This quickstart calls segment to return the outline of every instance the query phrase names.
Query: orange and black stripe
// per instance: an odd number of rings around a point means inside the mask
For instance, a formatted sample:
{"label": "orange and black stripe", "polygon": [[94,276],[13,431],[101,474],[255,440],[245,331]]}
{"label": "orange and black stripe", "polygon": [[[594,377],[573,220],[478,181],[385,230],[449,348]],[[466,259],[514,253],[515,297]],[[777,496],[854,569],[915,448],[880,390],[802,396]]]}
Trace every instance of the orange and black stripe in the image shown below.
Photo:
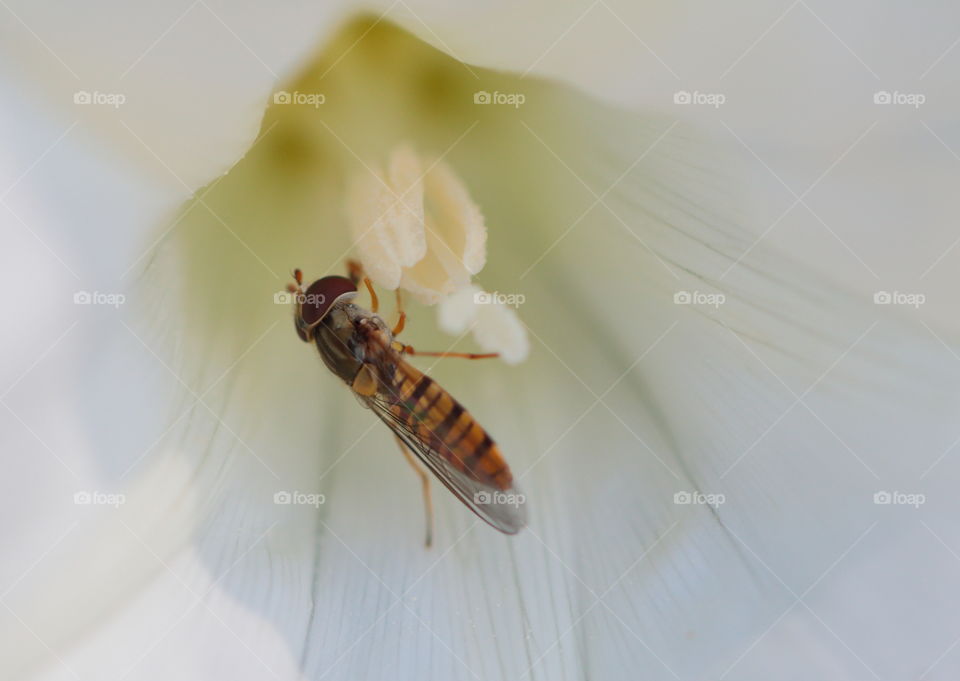
{"label": "orange and black stripe", "polygon": [[404,362],[398,368],[394,382],[392,414],[406,424],[417,437],[443,456],[456,469],[469,474],[482,483],[503,490],[511,489],[512,476],[499,448],[490,436],[473,418],[467,410],[434,380]]}

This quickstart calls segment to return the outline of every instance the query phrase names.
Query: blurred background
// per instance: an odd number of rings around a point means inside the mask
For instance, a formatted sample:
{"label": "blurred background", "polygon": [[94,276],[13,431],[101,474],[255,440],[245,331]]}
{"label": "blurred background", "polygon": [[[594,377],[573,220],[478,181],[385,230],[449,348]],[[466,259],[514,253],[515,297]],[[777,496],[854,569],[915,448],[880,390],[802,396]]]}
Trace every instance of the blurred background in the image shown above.
{"label": "blurred background", "polygon": [[[249,5],[214,0],[73,7],[0,1],[0,301],[0,436],[8,467],[0,486],[0,632],[3,679],[258,678],[949,679],[958,673],[960,535],[955,526],[960,363],[955,278],[960,250],[954,190],[960,177],[957,77],[960,60],[960,15],[952,4],[682,3],[643,5],[605,0],[558,7],[494,2],[481,7],[411,2]],[[532,344],[526,364],[417,361],[466,405],[500,442],[528,500],[531,526],[513,539],[495,534],[436,486],[437,532],[433,549],[424,551],[419,486],[384,428],[360,408],[293,332],[289,307],[274,302],[296,266],[310,279],[342,271],[353,245],[344,198],[350,178],[382,166],[401,142],[454,168],[487,220],[487,265],[476,279],[486,290],[524,296],[517,311]],[[404,341],[418,348],[473,350],[472,340],[441,334],[431,308],[412,304]]]}

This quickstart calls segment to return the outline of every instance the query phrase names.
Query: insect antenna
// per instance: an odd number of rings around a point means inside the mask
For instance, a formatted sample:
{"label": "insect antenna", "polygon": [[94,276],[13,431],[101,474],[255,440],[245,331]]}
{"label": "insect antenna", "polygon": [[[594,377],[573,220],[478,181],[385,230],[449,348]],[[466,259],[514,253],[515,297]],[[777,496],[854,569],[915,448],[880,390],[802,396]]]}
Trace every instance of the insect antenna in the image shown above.
{"label": "insect antenna", "polygon": [[295,285],[290,283],[287,284],[286,289],[289,292],[293,294],[302,294],[303,275],[301,270],[298,268],[292,271],[292,275],[296,283]]}

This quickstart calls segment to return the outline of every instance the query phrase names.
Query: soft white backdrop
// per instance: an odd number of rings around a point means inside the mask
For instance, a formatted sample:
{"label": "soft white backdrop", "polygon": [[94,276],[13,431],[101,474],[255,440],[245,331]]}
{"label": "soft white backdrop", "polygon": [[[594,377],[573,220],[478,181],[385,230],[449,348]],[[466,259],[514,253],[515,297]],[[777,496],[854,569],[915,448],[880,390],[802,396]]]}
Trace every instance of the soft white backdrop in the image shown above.
{"label": "soft white backdrop", "polygon": [[[960,17],[953,6],[683,3],[652,7],[605,1],[562,8],[487,4],[483,9],[404,2],[367,7],[369,19],[347,24],[360,8],[281,3],[260,9],[203,0],[160,7],[123,3],[71,8],[5,1],[0,8],[2,327],[3,555],[0,564],[0,619],[4,678],[695,678],[954,678],[958,669],[960,536],[956,530],[957,353],[955,192],[960,167],[957,93]],[[401,137],[445,153],[487,215],[491,241],[485,288],[523,292],[534,354],[523,366],[423,363],[478,415],[502,443],[530,499],[531,527],[515,539],[499,537],[447,498],[439,501],[437,546],[424,553],[417,483],[382,432],[291,333],[288,309],[271,304],[292,266],[332,271],[350,245],[339,204],[344,168],[388,150]],[[318,110],[265,109],[275,89],[320,89],[328,101]],[[275,506],[273,492],[293,489],[327,495],[323,508]],[[474,106],[476,90],[525,93],[518,109]],[[448,343],[420,308],[410,331],[413,345]],[[724,293],[720,308],[673,305],[679,290]],[[873,305],[876,291],[921,293],[921,308]],[[76,291],[124,293],[122,307],[74,305]],[[872,503],[881,489],[926,495],[921,508]],[[724,493],[720,509],[674,504],[675,492]],[[680,90],[724,94],[720,108],[673,103]],[[125,494],[121,508],[73,503],[83,490]],[[922,93],[921,107],[875,104],[877,91]],[[76,104],[79,91],[124,94],[121,107]]]}

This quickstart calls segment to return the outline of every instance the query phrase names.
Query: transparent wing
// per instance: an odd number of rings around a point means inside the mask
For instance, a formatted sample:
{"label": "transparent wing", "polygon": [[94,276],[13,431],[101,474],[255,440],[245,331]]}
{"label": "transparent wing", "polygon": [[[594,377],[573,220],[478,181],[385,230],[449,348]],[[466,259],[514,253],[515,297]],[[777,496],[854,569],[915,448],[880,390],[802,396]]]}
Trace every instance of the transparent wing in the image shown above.
{"label": "transparent wing", "polygon": [[447,456],[423,440],[410,426],[391,411],[389,402],[379,396],[360,398],[403,442],[436,477],[462,502],[479,517],[496,529],[506,534],[516,534],[526,523],[525,497],[515,487],[509,490],[501,490],[479,480],[471,473],[461,471],[454,467]]}

